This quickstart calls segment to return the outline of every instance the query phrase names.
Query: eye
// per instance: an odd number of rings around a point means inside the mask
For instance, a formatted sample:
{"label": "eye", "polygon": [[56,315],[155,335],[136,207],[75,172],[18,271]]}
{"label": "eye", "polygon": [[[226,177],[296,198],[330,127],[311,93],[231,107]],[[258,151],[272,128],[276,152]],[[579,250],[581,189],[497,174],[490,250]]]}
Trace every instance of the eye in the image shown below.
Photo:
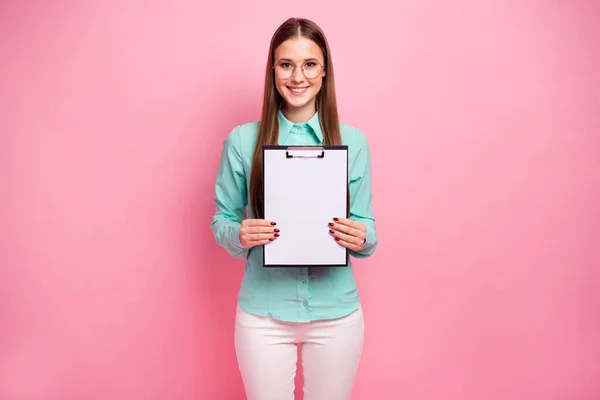
{"label": "eye", "polygon": [[317,66],[318,65],[314,62],[310,61],[306,63],[305,62],[305,66],[309,68],[313,68]]}
{"label": "eye", "polygon": [[281,64],[280,62],[280,67],[285,68],[283,69],[291,68],[291,64],[287,62],[282,62]]}

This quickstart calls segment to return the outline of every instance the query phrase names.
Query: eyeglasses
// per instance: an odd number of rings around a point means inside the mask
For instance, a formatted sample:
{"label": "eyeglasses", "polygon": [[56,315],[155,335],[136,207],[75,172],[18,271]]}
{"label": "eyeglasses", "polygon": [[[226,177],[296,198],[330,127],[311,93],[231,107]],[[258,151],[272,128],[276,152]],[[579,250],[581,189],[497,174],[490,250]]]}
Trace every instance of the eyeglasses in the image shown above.
{"label": "eyeglasses", "polygon": [[[277,77],[280,79],[288,79],[292,77],[295,71],[298,66],[293,64],[289,62],[284,61],[275,65],[273,68]],[[314,79],[318,77],[322,72],[325,67],[316,61],[309,61],[302,64],[301,68],[304,75],[307,79]]]}

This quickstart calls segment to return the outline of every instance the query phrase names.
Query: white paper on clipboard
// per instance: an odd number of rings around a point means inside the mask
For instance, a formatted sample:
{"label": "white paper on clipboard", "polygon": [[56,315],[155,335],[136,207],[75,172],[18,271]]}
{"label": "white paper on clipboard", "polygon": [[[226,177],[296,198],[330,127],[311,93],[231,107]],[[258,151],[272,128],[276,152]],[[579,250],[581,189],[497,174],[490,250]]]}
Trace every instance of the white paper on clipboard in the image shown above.
{"label": "white paper on clipboard", "polygon": [[264,246],[263,263],[264,267],[305,266],[346,266],[348,261],[348,251],[336,241],[330,233],[328,224],[336,217],[347,217],[348,161],[348,146],[263,146],[264,205],[264,218],[276,222],[281,234],[276,240]]}

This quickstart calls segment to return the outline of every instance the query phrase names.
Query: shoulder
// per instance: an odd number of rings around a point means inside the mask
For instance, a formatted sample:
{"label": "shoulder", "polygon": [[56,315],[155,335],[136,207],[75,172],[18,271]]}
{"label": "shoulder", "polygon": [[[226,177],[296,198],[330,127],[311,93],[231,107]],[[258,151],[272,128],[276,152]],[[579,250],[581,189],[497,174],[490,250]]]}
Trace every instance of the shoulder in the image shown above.
{"label": "shoulder", "polygon": [[344,123],[340,123],[340,131],[342,143],[350,146],[359,147],[368,146],[368,142],[366,137],[360,128]]}
{"label": "shoulder", "polygon": [[259,134],[258,133],[260,122],[258,121],[254,121],[252,122],[248,122],[243,124],[238,127],[240,138],[247,139],[250,137],[255,137]]}
{"label": "shoulder", "polygon": [[255,143],[258,135],[259,122],[257,121],[255,122],[249,122],[239,125],[235,126],[229,133],[226,139],[226,145],[234,147],[240,150],[250,147]]}
{"label": "shoulder", "polygon": [[257,121],[253,122],[249,122],[233,127],[233,128],[228,135],[227,140],[232,141],[238,141],[246,139],[250,137],[256,137],[258,133],[259,125],[260,123]]}

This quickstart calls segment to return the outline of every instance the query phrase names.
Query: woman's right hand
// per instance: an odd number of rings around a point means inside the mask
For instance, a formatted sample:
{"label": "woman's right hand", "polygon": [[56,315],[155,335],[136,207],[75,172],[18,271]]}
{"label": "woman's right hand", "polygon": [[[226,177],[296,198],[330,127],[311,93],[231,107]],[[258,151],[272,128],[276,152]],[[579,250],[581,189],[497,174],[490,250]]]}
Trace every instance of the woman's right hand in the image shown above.
{"label": "woman's right hand", "polygon": [[275,228],[276,223],[274,222],[262,219],[246,219],[242,221],[240,232],[240,241],[244,247],[249,248],[260,245],[267,244],[279,237],[280,233],[279,229]]}

